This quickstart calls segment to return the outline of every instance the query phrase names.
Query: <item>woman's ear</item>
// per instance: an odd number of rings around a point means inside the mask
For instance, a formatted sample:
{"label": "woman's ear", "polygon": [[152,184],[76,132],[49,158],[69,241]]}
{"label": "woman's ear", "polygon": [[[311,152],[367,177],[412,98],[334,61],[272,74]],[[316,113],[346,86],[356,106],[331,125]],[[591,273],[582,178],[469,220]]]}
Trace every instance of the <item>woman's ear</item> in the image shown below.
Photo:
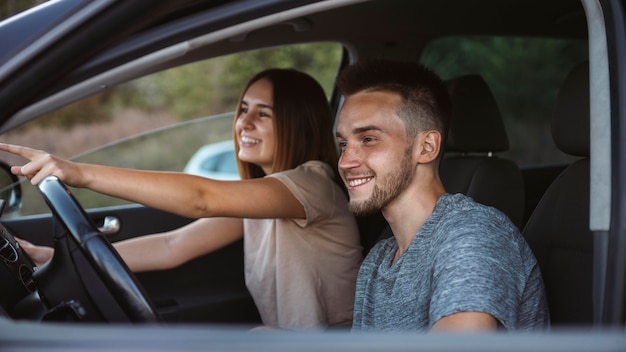
{"label": "woman's ear", "polygon": [[416,154],[416,160],[420,163],[429,163],[435,160],[439,154],[441,146],[441,142],[442,138],[440,133],[435,130],[430,130],[420,133],[416,138],[416,146],[415,150]]}

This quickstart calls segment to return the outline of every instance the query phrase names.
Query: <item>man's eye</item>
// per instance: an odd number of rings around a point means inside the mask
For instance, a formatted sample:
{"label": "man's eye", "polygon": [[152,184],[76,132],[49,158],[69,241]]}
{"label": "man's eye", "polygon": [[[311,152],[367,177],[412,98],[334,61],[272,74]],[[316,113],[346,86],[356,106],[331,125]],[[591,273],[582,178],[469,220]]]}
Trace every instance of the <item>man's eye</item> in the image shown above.
{"label": "man's eye", "polygon": [[367,143],[374,142],[375,140],[375,138],[371,137],[367,137],[363,138],[363,143]]}

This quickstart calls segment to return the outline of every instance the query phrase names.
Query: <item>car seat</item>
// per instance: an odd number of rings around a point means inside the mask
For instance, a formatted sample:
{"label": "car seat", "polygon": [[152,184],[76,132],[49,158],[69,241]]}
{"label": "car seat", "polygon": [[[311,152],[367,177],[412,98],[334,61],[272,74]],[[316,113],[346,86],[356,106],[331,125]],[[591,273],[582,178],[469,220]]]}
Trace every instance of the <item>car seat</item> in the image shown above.
{"label": "car seat", "polygon": [[448,193],[462,193],[483,204],[497,208],[504,213],[521,229],[524,212],[524,190],[522,173],[517,164],[511,160],[496,156],[495,153],[506,151],[510,147],[502,118],[494,96],[482,77],[478,75],[464,75],[446,82],[452,99],[452,115],[449,135],[445,151],[446,155],[440,166],[440,177]]}
{"label": "car seat", "polygon": [[552,134],[555,143],[561,151],[581,158],[568,166],[553,182],[542,197],[524,229],[523,234],[537,258],[545,283],[552,325],[591,325],[593,321],[592,283],[593,263],[593,240],[589,225],[590,176],[589,143],[589,72],[588,63],[582,63],[573,68],[565,80],[558,95],[553,115]]}

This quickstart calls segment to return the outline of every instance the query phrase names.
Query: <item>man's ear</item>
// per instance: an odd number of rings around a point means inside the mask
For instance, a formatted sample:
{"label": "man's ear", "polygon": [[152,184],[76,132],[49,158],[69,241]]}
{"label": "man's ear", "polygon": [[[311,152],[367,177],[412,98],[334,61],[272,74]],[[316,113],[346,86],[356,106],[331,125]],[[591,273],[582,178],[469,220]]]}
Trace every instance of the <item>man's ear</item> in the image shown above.
{"label": "man's ear", "polygon": [[416,144],[414,150],[416,154],[415,156],[418,163],[429,163],[435,160],[439,154],[441,146],[441,142],[442,138],[440,133],[435,130],[430,130],[420,133],[416,138]]}

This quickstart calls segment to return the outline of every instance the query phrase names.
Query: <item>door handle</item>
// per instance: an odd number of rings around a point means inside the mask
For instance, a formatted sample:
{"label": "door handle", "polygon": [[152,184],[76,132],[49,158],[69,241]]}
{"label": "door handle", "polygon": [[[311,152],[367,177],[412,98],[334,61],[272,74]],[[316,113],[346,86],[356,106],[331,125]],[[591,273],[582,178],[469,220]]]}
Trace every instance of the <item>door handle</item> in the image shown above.
{"label": "door handle", "polygon": [[111,236],[116,234],[119,233],[121,227],[120,222],[118,218],[113,216],[105,216],[104,220],[103,221],[103,225],[97,229],[104,235],[107,236]]}

